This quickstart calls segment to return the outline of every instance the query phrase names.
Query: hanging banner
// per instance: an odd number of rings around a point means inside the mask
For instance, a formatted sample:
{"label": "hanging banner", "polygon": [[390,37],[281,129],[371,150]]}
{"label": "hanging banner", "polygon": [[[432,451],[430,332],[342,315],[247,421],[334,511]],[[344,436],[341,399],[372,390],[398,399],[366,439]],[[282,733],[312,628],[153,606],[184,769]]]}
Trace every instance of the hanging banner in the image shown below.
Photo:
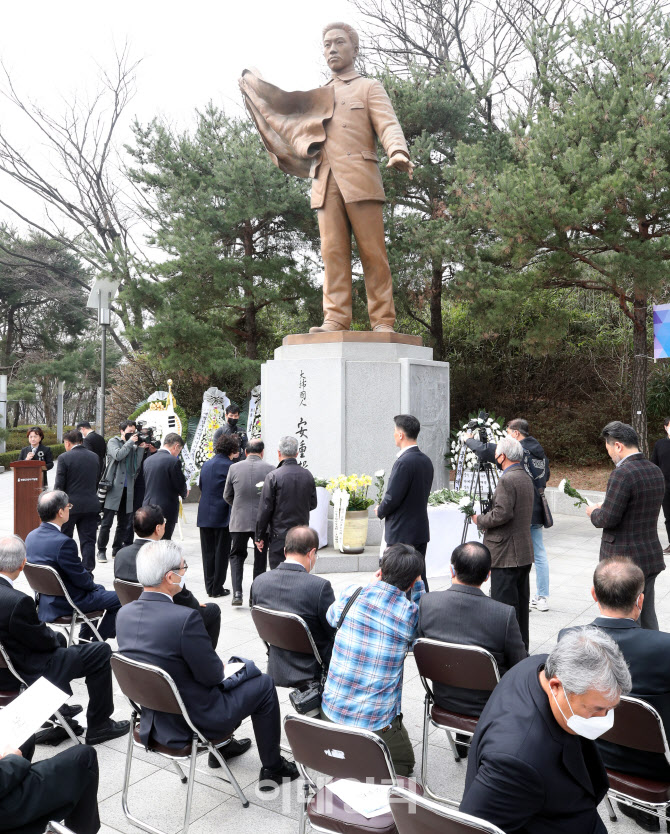
{"label": "hanging banner", "polygon": [[670,358],[670,304],[653,305],[654,354],[654,359]]}

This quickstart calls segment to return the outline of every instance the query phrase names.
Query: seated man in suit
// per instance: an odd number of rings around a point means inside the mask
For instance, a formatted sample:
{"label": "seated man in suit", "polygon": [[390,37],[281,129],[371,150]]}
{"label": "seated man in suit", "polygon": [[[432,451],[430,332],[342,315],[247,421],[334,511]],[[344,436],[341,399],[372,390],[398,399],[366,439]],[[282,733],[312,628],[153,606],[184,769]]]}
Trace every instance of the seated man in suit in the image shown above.
{"label": "seated man in suit", "polygon": [[[310,573],[316,564],[318,547],[318,534],[311,527],[299,526],[289,530],[285,542],[285,559],[275,570],[261,574],[254,580],[251,591],[253,605],[300,615],[309,628],[322,660],[327,668],[330,661],[335,631],[328,621],[326,616],[328,609],[335,599],[331,583],[323,578]],[[297,687],[320,678],[321,671],[314,657],[285,650],[271,646],[269,650],[268,671],[278,686]]]}
{"label": "seated man in suit", "polygon": [[[37,508],[42,524],[29,533],[26,539],[28,562],[32,564],[45,564],[57,570],[75,605],[85,613],[103,609],[105,613],[97,629],[104,640],[115,636],[115,620],[120,604],[116,594],[95,583],[79,557],[76,542],[61,532],[61,526],[68,521],[71,506],[67,494],[59,490],[42,492],[38,497]],[[42,621],[49,622],[61,616],[70,615],[73,611],[64,597],[40,595],[39,604],[39,616]],[[80,629],[80,638],[89,639],[94,636],[87,624]]]}
{"label": "seated man in suit", "polygon": [[63,821],[68,829],[79,834],[96,834],[100,828],[97,797],[99,775],[96,751],[91,746],[77,745],[33,765],[19,750],[6,747],[0,751],[0,831],[16,834],[43,834],[49,821]]}
{"label": "seated man in suit", "polygon": [[[119,613],[117,635],[119,651],[128,657],[161,667],[172,676],[192,721],[207,738],[217,740],[231,734],[247,716],[251,717],[262,766],[260,774],[261,790],[271,790],[285,779],[294,780],[298,775],[297,766],[282,757],[280,751],[280,711],[274,683],[268,675],[260,674],[246,679],[234,688],[225,690],[221,686],[224,676],[223,663],[213,649],[200,615],[187,607],[173,605],[173,598],[183,586],[187,566],[179,548],[171,542],[151,542],[142,548],[137,559],[137,575],[145,590],[139,599],[124,606]],[[191,730],[181,716],[143,709],[140,724],[140,738],[145,745],[150,737],[160,744],[181,747],[190,743]],[[245,752],[251,745],[250,739],[232,741],[221,753],[229,758]],[[210,756],[210,767],[216,760]]]}
{"label": "seated man in suit", "polygon": [[384,554],[381,568],[375,576],[375,581],[362,588],[350,585],[328,610],[328,622],[336,628],[349,601],[358,593],[337,632],[322,701],[322,717],[327,720],[372,731],[387,743],[397,775],[410,776],[415,763],[413,748],[406,728],[403,723],[401,705],[403,672],[406,653],[417,637],[418,603],[425,590],[420,575],[424,563],[422,555],[411,546],[399,543],[389,547]]}
{"label": "seated man in suit", "polygon": [[155,504],[162,508],[165,516],[165,528],[163,536],[164,540],[170,540],[179,516],[179,498],[186,498],[189,491],[179,457],[185,442],[179,434],[173,432],[166,435],[161,448],[144,461],[143,472],[145,487],[143,505]]}
{"label": "seated man in suit", "polygon": [[[111,649],[106,643],[94,642],[67,647],[64,636],[53,631],[38,620],[33,598],[14,588],[14,583],[21,573],[26,562],[26,549],[21,539],[15,535],[0,539],[0,639],[18,673],[29,685],[42,676],[72,696],[71,681],[78,678],[85,678],[89,694],[86,743],[97,744],[126,734],[129,729],[129,721],[114,721],[110,718],[114,710],[110,661]],[[1,669],[0,674],[0,686],[7,690],[19,689],[19,684],[9,670]],[[64,714],[71,717],[81,711],[81,706],[64,709]]]}
{"label": "seated man in suit", "polygon": [[[452,586],[444,591],[430,593],[421,598],[419,609],[418,636],[457,644],[477,646],[489,650],[496,660],[501,676],[517,663],[527,657],[514,608],[491,599],[481,591],[481,586],[490,575],[491,556],[487,547],[479,542],[468,542],[458,546],[452,553],[451,562]],[[436,683],[434,689],[436,703],[445,709],[472,716],[480,715],[491,694],[485,691],[451,686]],[[460,756],[467,757],[468,747],[458,744]]]}
{"label": "seated man in suit", "polygon": [[[136,537],[133,543],[118,551],[114,561],[114,572],[115,578],[131,582],[138,582],[136,566],[137,555],[142,547],[149,542],[161,540],[165,529],[165,520],[161,507],[153,504],[140,507],[133,515],[133,524]],[[200,612],[214,648],[217,646],[221,623],[221,609],[216,603],[201,604],[191,592],[185,588],[174,596],[175,604],[184,605]]]}
{"label": "seated man in suit", "polygon": [[471,745],[461,811],[492,823],[505,831],[529,834],[606,834],[607,830],[598,813],[597,807],[608,791],[608,779],[593,740],[613,726],[613,711],[622,696],[631,690],[631,678],[625,661],[614,641],[599,629],[583,626],[563,638],[549,655],[534,655],[518,663],[502,678],[481,714]]}
{"label": "seated man in suit", "polygon": [[[607,633],[618,645],[629,667],[632,680],[631,694],[648,702],[659,712],[664,724],[666,735],[670,736],[670,667],[666,659],[670,656],[670,634],[641,627],[640,618],[644,600],[645,574],[626,556],[614,556],[600,562],[594,572],[592,593],[601,614],[591,624]],[[670,767],[663,754],[638,751],[605,741],[598,741],[598,746],[603,762],[608,769],[658,781],[670,781]],[[619,804],[621,812],[633,818],[646,830],[660,830],[658,818]],[[559,641],[573,630],[564,628],[559,634]]]}

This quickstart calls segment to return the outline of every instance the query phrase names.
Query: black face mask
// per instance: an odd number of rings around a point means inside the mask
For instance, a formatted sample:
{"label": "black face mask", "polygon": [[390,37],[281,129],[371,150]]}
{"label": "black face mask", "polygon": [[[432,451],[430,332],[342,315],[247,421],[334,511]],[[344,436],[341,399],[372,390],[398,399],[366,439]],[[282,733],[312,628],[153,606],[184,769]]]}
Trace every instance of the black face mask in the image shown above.
{"label": "black face mask", "polygon": [[230,426],[234,428],[237,424],[238,422],[238,418],[228,418],[227,422]]}
{"label": "black face mask", "polygon": [[128,440],[133,436],[134,432],[133,431],[129,431],[124,434],[125,439]]}

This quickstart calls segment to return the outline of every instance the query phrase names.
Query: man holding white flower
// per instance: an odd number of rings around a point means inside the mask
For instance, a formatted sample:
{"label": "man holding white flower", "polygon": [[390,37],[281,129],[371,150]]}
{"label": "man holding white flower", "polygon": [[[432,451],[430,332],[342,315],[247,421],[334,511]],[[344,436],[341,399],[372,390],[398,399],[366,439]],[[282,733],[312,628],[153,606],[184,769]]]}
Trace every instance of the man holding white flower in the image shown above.
{"label": "man holding white flower", "polygon": [[531,525],[535,492],[532,481],[523,465],[524,450],[519,442],[508,435],[498,442],[495,452],[495,462],[503,470],[493,495],[490,511],[472,517],[472,522],[484,531],[484,543],[491,552],[491,597],[495,600],[512,606],[515,610],[523,641],[527,650],[529,643],[529,616],[530,588],[529,575],[534,559]]}

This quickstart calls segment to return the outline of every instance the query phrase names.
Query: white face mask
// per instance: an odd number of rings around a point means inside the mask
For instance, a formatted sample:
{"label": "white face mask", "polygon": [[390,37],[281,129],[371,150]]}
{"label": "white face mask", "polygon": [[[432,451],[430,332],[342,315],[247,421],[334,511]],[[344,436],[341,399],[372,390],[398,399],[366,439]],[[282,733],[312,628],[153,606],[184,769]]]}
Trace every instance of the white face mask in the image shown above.
{"label": "white face mask", "polygon": [[612,728],[614,721],[614,709],[609,709],[605,716],[600,716],[589,718],[574,714],[564,689],[564,694],[572,715],[568,719],[561,709],[552,688],[552,695],[561,714],[566,720],[567,725],[572,731],[581,736],[590,740],[595,740]]}
{"label": "white face mask", "polygon": [[173,571],[173,574],[177,576],[179,580],[179,582],[173,582],[170,584],[177,585],[183,590],[185,581],[185,576],[182,576]]}

